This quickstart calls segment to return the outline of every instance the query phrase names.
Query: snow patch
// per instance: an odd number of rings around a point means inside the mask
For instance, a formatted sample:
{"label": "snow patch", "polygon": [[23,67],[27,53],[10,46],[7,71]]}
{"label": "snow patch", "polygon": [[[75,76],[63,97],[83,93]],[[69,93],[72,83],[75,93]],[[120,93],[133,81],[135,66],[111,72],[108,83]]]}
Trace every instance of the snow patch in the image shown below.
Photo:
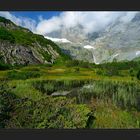
{"label": "snow patch", "polygon": [[114,58],[118,56],[120,54],[116,54],[112,56]]}
{"label": "snow patch", "polygon": [[64,38],[54,38],[46,36],[44,37],[48,39],[49,39],[55,42],[70,43],[72,42]]}
{"label": "snow patch", "polygon": [[136,51],[136,56],[140,54],[140,51]]}
{"label": "snow patch", "polygon": [[85,45],[87,46],[84,46],[84,48],[89,49],[97,49],[94,47],[89,45]]}

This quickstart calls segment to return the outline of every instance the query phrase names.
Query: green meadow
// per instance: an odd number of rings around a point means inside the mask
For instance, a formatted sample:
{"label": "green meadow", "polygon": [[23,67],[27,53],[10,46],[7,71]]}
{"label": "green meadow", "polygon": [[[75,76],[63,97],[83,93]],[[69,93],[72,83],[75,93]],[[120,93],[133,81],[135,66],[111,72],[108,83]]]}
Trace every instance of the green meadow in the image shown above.
{"label": "green meadow", "polygon": [[85,128],[91,129],[98,128],[140,128],[140,71],[140,62],[115,62],[97,65],[75,60],[70,60],[62,64],[61,60],[51,65],[39,65],[19,66],[15,66],[15,67],[2,64],[1,63],[0,72],[0,127],[3,128],[64,128],[68,129]]}

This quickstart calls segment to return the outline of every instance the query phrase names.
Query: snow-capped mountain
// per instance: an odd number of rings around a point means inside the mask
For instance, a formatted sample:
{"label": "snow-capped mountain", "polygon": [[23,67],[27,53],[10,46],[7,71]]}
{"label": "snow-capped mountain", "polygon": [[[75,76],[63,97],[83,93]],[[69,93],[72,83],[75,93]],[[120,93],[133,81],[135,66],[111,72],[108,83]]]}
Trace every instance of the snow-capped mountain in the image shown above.
{"label": "snow-capped mountain", "polygon": [[129,21],[125,22],[124,23],[125,19],[119,18],[110,24],[104,29],[91,33],[85,34],[82,29],[83,29],[82,25],[79,25],[72,28],[66,29],[48,34],[48,39],[50,39],[57,43],[63,51],[70,54],[73,58],[96,63],[96,64],[106,62],[110,62],[114,60],[120,61],[127,60],[131,60],[135,58],[140,56],[140,12],[138,12],[134,17],[129,20]]}

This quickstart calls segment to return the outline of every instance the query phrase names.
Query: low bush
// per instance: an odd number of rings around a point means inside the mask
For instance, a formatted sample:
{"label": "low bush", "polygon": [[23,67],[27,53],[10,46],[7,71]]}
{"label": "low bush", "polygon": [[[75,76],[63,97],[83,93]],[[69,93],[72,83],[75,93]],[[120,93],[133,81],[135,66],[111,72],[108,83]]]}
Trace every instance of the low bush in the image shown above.
{"label": "low bush", "polygon": [[12,68],[12,66],[8,64],[0,63],[0,70],[7,70]]}
{"label": "low bush", "polygon": [[27,99],[20,103],[16,106],[16,110],[11,114],[11,118],[7,124],[7,128],[41,128],[39,129],[46,128],[71,128],[86,128],[89,118],[92,114],[91,115],[91,110],[85,105],[79,105],[75,104],[75,100],[73,99],[68,99],[64,97],[58,97],[54,98],[50,97],[45,97],[47,98],[42,98],[41,100],[34,102],[30,100]]}
{"label": "low bush", "polygon": [[10,89],[5,82],[1,82],[3,83],[0,83],[0,128],[5,128],[7,122],[9,121],[10,117],[10,112],[14,111],[13,110],[14,104],[15,106],[16,97],[13,93],[12,94]]}
{"label": "low bush", "polygon": [[7,78],[12,80],[13,79],[19,80],[19,79],[23,80],[32,78],[36,78],[41,76],[40,72],[36,71],[19,71],[13,70],[7,73]]}
{"label": "low bush", "polygon": [[15,39],[13,35],[7,30],[6,29],[1,27],[0,30],[0,39],[3,40],[7,40],[11,43],[15,43]]}

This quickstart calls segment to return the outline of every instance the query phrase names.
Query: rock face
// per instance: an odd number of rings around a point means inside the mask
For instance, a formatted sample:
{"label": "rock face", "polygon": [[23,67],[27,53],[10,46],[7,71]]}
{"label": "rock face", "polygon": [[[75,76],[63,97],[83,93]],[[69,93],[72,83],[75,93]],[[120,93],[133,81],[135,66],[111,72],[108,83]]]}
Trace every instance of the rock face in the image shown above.
{"label": "rock face", "polygon": [[[58,32],[55,37],[55,32],[50,34],[49,33],[50,37],[65,38],[71,41],[71,43],[58,43],[63,50],[71,55],[74,59],[78,59],[86,61],[98,63],[111,62],[115,59],[115,60],[120,61],[127,61],[132,60],[135,58],[140,57],[140,46],[140,12],[137,12],[137,13],[131,20],[127,22],[123,22],[121,18],[117,18],[114,22],[110,24],[104,29],[100,31],[91,33],[87,35],[81,32],[82,28],[81,26],[74,27],[73,30],[71,29],[66,30]],[[91,48],[87,49],[88,48],[84,48],[85,45],[89,45],[93,47],[95,49]]]}
{"label": "rock face", "polygon": [[[58,52],[52,49],[50,45],[47,49],[43,47],[39,48],[39,46],[37,44],[32,47],[27,47],[23,45],[10,44],[10,43],[5,41],[1,41],[0,44],[0,50],[1,60],[2,60],[6,63],[8,63],[13,65],[18,64],[26,65],[31,64],[48,63],[53,63],[53,61],[59,57],[59,56]],[[50,60],[46,60],[46,59],[40,52],[42,51],[47,54],[47,53],[51,55],[52,58]]]}
{"label": "rock face", "polygon": [[92,51],[88,49],[86,49],[82,46],[80,45],[82,44],[72,43],[58,43],[57,41],[58,46],[59,45],[63,52],[69,55],[74,59],[82,60],[91,62],[92,63],[95,61],[91,58],[93,58]]}
{"label": "rock face", "polygon": [[33,64],[37,64],[44,63],[42,64],[48,63],[46,64],[54,63],[57,58],[64,57],[65,55],[59,48],[55,43],[50,40],[46,39],[42,36],[34,34],[29,30],[18,26],[11,22],[11,21],[4,18],[0,17],[0,62],[9,63],[7,64],[17,65],[21,64],[24,65]]}

